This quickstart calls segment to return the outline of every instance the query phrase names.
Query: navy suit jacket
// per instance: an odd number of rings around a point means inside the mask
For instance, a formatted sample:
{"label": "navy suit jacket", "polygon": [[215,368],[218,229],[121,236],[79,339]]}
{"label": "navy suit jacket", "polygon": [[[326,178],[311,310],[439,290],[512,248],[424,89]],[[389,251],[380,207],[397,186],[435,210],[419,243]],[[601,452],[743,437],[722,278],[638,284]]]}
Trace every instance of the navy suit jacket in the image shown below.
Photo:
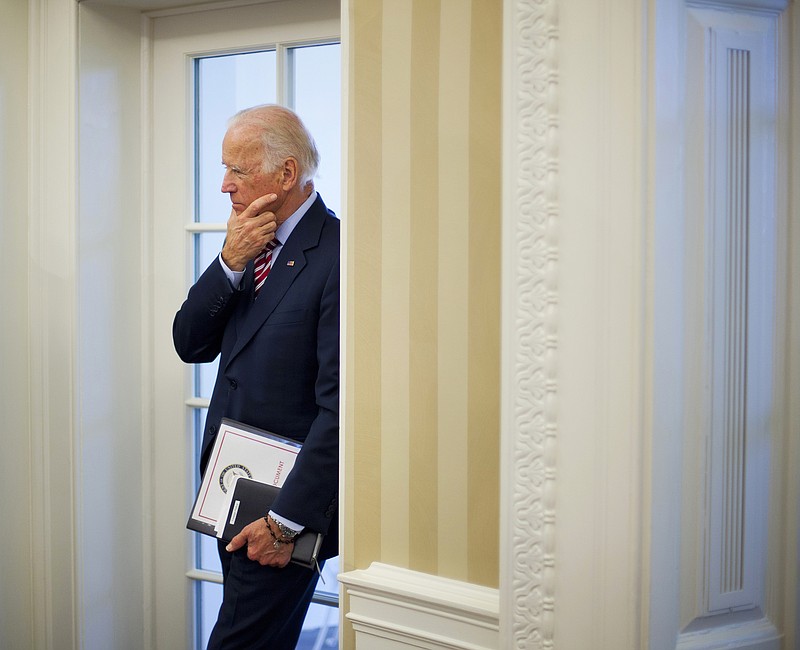
{"label": "navy suit jacket", "polygon": [[253,299],[253,262],[248,263],[240,289],[232,287],[217,258],[193,285],[173,322],[173,340],[180,358],[187,363],[211,362],[220,354],[220,363],[204,429],[201,466],[202,471],[223,416],[303,442],[303,447],[272,509],[280,515],[326,535],[320,558],[324,559],[337,554],[337,519],[339,420],[339,221],[318,197],[287,239],[257,299]]}

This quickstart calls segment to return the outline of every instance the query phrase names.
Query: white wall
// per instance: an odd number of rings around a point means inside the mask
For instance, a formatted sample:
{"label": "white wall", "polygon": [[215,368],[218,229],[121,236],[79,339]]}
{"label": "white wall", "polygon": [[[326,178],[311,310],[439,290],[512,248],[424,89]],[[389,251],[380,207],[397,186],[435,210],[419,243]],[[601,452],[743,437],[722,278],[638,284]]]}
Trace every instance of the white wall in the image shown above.
{"label": "white wall", "polygon": [[150,577],[146,567],[150,538],[148,495],[143,465],[150,441],[143,373],[149,362],[146,351],[147,319],[143,290],[146,280],[143,239],[152,235],[143,225],[142,152],[146,142],[141,129],[140,12],[81,3],[79,11],[79,144],[77,266],[77,372],[78,418],[75,442],[76,498],[79,510],[77,536],[81,637],[85,648],[146,648],[145,592]]}

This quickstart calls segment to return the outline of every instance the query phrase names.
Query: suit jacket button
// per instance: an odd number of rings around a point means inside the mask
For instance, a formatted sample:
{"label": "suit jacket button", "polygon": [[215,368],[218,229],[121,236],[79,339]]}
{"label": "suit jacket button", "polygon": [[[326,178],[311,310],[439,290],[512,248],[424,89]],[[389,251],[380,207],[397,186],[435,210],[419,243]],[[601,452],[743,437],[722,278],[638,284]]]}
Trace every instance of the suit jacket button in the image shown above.
{"label": "suit jacket button", "polygon": [[232,379],[230,381],[230,387],[232,390],[236,390],[238,386],[238,384],[236,380]]}

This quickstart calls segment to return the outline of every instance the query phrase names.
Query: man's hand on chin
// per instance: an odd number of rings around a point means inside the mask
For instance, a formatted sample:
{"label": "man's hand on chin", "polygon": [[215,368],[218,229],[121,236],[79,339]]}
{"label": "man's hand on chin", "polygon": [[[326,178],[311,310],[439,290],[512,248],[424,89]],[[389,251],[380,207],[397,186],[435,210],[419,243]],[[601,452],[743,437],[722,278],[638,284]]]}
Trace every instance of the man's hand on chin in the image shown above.
{"label": "man's hand on chin", "polygon": [[232,209],[227,225],[226,239],[221,253],[223,261],[232,271],[241,272],[250,260],[254,259],[267,243],[272,240],[277,229],[276,215],[267,209],[277,199],[277,195],[273,193],[257,198],[239,215]]}

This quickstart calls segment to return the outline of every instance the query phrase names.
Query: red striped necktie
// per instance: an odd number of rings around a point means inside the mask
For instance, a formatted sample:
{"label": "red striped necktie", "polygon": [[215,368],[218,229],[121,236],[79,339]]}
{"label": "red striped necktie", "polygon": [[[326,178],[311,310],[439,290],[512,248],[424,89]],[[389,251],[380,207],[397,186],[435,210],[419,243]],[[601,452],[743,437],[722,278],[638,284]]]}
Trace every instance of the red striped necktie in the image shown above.
{"label": "red striped necktie", "polygon": [[255,295],[257,296],[259,291],[263,285],[270,271],[272,263],[272,251],[279,243],[277,239],[274,239],[268,243],[255,259],[254,264],[254,271]]}

